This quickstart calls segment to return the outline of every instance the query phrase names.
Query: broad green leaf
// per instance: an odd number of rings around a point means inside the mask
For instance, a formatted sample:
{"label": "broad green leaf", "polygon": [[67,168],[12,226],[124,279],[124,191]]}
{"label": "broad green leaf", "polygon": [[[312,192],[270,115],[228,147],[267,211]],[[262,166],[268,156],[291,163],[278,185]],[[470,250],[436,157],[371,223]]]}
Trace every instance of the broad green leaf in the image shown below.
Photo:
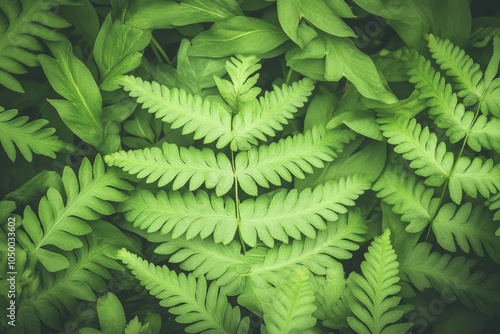
{"label": "broad green leaf", "polygon": [[148,1],[138,0],[129,1],[127,9],[126,19],[125,23],[130,26],[143,29],[166,29],[203,22],[214,22],[237,15],[243,15],[236,0],[213,0],[209,1],[203,0],[185,0],[178,2],[167,0],[152,0]]}
{"label": "broad green leaf", "polygon": [[111,15],[107,15],[95,43],[93,53],[95,60],[101,76],[100,88],[107,91],[115,90],[119,88],[117,80],[120,76],[129,72],[140,66],[142,55],[141,51],[149,44],[151,37],[150,31],[136,28],[123,24],[119,19],[112,22]]}
{"label": "broad green leaf", "polygon": [[99,320],[100,327],[103,334],[108,334],[123,333],[125,329],[126,325],[126,320],[124,311],[122,306],[119,300],[114,293],[108,292],[97,300],[97,308]]}
{"label": "broad green leaf", "polygon": [[319,36],[307,44],[303,50],[297,49],[291,50],[287,55],[287,63],[291,68],[300,73],[308,76],[316,80],[331,81],[337,82],[344,76],[351,82],[362,95],[368,98],[381,101],[390,104],[397,102],[396,98],[386,87],[385,82],[378,72],[373,62],[369,56],[357,49],[353,42],[349,39],[321,34]]}
{"label": "broad green leaf", "polygon": [[71,0],[78,5],[70,6],[64,6],[58,7],[58,14],[74,26],[90,45],[94,44],[96,38],[99,32],[99,18],[95,8],[89,0]]}
{"label": "broad green leaf", "polygon": [[55,58],[50,57],[46,55],[39,55],[38,58],[46,75],[49,82],[55,91],[67,100],[48,100],[55,107],[65,124],[79,137],[86,142],[94,146],[98,146],[103,137],[103,130],[101,122],[102,114],[102,98],[98,87],[88,68],[73,54],[71,45],[68,40],[64,39],[58,42],[47,42]]}
{"label": "broad green leaf", "polygon": [[[425,42],[424,38],[425,34],[432,33],[443,38],[449,38],[454,44],[463,45],[467,42],[470,34],[471,24],[471,15],[469,7],[469,2],[466,0],[444,0],[440,1],[428,0],[400,0],[396,1],[388,0],[354,0],[355,3],[367,11],[375,15],[382,17],[399,35],[408,46],[421,51],[425,50]],[[374,19],[375,24],[382,24]]]}
{"label": "broad green leaf", "polygon": [[282,44],[287,40],[287,36],[279,28],[272,24],[260,19],[242,16],[235,16],[215,23],[210,30],[201,33],[192,40],[192,47],[190,53],[193,56],[201,56],[218,58],[236,54],[249,55],[259,55],[270,51],[276,48]]}
{"label": "broad green leaf", "polygon": [[[355,33],[339,16],[334,9],[330,7],[327,0],[316,0],[313,5],[307,0],[278,0],[277,3],[278,14],[281,26],[287,35],[302,48],[306,44],[299,34],[300,23],[303,18],[316,27],[332,35],[342,37],[355,37]],[[345,4],[342,0],[340,2]]]}

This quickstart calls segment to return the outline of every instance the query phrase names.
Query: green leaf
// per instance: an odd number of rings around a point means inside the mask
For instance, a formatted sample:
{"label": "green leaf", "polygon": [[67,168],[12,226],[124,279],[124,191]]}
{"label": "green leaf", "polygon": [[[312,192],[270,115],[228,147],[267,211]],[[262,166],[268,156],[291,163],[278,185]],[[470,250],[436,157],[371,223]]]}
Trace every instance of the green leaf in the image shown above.
{"label": "green leaf", "polygon": [[72,53],[72,47],[68,40],[64,39],[58,42],[52,42],[48,44],[51,50],[54,55],[55,59],[45,55],[39,55],[38,58],[46,75],[49,82],[55,91],[67,100],[54,100],[50,99],[49,102],[55,107],[65,124],[79,137],[86,142],[94,146],[98,146],[103,139],[102,114],[102,98],[98,87],[88,68]]}
{"label": "green leaf", "polygon": [[[343,37],[355,37],[355,33],[339,16],[333,8],[331,8],[326,0],[316,0],[313,6],[305,0],[278,0],[277,3],[278,16],[282,27],[286,34],[297,44],[302,48],[307,44],[301,39],[299,31],[300,27],[300,23],[302,19],[306,19],[309,23],[322,30],[334,36]],[[343,1],[337,1],[338,4],[340,2],[345,4]]]}
{"label": "green leaf", "polygon": [[160,0],[152,0],[146,1],[138,0],[134,0],[129,2],[126,13],[125,24],[134,27],[147,30],[166,29],[203,22],[214,22],[237,15],[243,15],[236,0],[214,0],[209,2],[201,0],[183,0],[179,2]]}
{"label": "green leaf", "polygon": [[118,298],[112,292],[108,292],[97,300],[97,309],[100,327],[103,334],[110,334],[121,333],[125,330],[126,322],[125,313],[121,304]]}
{"label": "green leaf", "polygon": [[261,19],[242,16],[235,16],[215,23],[210,30],[201,33],[192,40],[192,47],[189,55],[219,58],[229,56],[236,54],[249,55],[260,55],[275,49],[287,40],[287,36],[277,27]]}
{"label": "green leaf", "polygon": [[109,91],[119,89],[118,79],[123,75],[135,69],[141,64],[142,54],[142,50],[149,44],[151,37],[150,31],[136,28],[124,24],[119,20],[112,21],[111,15],[107,15],[95,42],[93,52],[94,57],[101,76],[100,88]]}
{"label": "green leaf", "polygon": [[318,34],[320,35],[307,44],[302,50],[294,49],[287,53],[287,65],[296,71],[317,80],[330,81],[338,81],[345,76],[356,88],[363,96],[389,104],[397,102],[397,98],[387,88],[384,80],[378,72],[373,62],[369,56],[357,49],[354,43],[349,39],[322,34]]}

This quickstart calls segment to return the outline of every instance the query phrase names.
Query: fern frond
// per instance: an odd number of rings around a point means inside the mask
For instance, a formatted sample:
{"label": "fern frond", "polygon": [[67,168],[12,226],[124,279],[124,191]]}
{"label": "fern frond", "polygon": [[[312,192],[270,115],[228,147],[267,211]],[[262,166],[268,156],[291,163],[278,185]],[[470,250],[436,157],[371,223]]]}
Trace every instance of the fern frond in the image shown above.
{"label": "fern frond", "polygon": [[458,96],[463,97],[466,105],[471,105],[481,100],[485,89],[485,85],[482,72],[479,65],[474,62],[462,49],[454,45],[447,39],[442,39],[431,34],[427,36],[428,41],[428,45],[433,57],[440,66],[442,70],[446,71],[446,75],[453,77],[456,83],[455,87],[458,91]]}
{"label": "fern frond", "polygon": [[235,174],[243,191],[250,195],[257,196],[257,185],[262,187],[269,188],[271,184],[279,186],[282,178],[288,182],[292,181],[292,175],[299,178],[305,178],[304,173],[313,173],[313,167],[320,168],[324,167],[324,161],[331,161],[337,156],[336,151],[340,150],[344,144],[354,137],[353,133],[349,131],[340,131],[334,132],[328,131],[323,127],[318,126],[311,129],[302,134],[287,137],[269,145],[264,145],[239,153],[235,160]]}
{"label": "fern frond", "polygon": [[230,77],[231,82],[227,80],[216,77],[214,79],[221,95],[229,106],[233,112],[239,112],[242,106],[256,98],[261,91],[260,87],[254,87],[259,77],[259,74],[252,75],[262,67],[259,63],[260,59],[254,56],[246,56],[238,55],[235,57],[231,57],[230,61],[226,62],[225,67]]}
{"label": "fern frond", "polygon": [[450,175],[454,160],[454,156],[451,152],[447,152],[445,143],[441,142],[439,143],[436,135],[430,132],[428,127],[423,127],[413,118],[409,120],[399,116],[388,118],[382,118],[378,119],[384,137],[388,138],[388,142],[395,146],[394,151],[402,155],[406,160],[410,161],[410,167],[416,170],[416,174],[427,178],[425,183],[430,186],[439,186],[443,184]]}
{"label": "fern frond", "polygon": [[404,333],[413,325],[409,324],[394,324],[400,320],[403,315],[403,311],[396,309],[402,297],[394,296],[399,292],[401,288],[397,283],[399,282],[397,257],[390,240],[390,230],[386,230],[381,236],[375,238],[365,255],[365,260],[361,265],[361,269],[363,276],[355,273],[353,277],[354,285],[351,290],[356,299],[356,304],[350,305],[355,317],[348,317],[347,320],[350,327],[358,333],[370,333],[374,334],[383,333]]}
{"label": "fern frond", "polygon": [[316,319],[311,315],[316,309],[314,302],[314,291],[310,282],[310,275],[308,270],[302,267],[298,267],[288,280],[284,280],[278,285],[271,305],[264,308],[264,315],[265,329],[261,332],[266,334],[285,333],[312,333],[311,329],[315,325]]}
{"label": "fern frond", "polygon": [[72,4],[72,2],[67,0],[61,0],[41,1],[31,0],[25,1],[14,0],[10,1],[2,1],[0,8],[0,84],[16,92],[25,93],[19,81],[11,74],[22,74],[26,73],[25,66],[33,67],[38,65],[34,51],[38,51],[43,49],[42,44],[35,38],[38,38],[49,41],[55,41],[60,39],[60,35],[53,30],[70,26],[68,22],[50,10],[55,7],[59,6]]}
{"label": "fern frond", "polygon": [[93,166],[87,159],[83,160],[77,176],[71,168],[66,167],[63,172],[62,179],[65,191],[66,204],[63,199],[63,195],[53,188],[49,188],[46,196],[41,199],[38,208],[38,218],[29,206],[24,210],[23,227],[27,234],[24,238],[20,234],[18,240],[29,253],[30,258],[41,263],[48,271],[53,272],[67,268],[70,264],[64,256],[54,251],[53,247],[67,251],[73,250],[84,246],[79,236],[89,234],[92,230],[86,221],[95,220],[102,216],[114,213],[114,208],[108,201],[121,202],[128,198],[119,190],[130,190],[129,184],[120,179],[116,171],[106,171],[102,158],[97,155]]}
{"label": "fern frond", "polygon": [[357,198],[370,187],[370,182],[362,177],[353,176],[334,181],[330,181],[313,188],[307,188],[299,192],[296,188],[289,191],[282,189],[272,195],[264,195],[244,201],[240,206],[240,233],[244,242],[255,248],[257,238],[263,241],[266,246],[274,247],[274,240],[279,240],[287,244],[289,236],[299,241],[302,233],[309,238],[316,238],[316,229],[322,230],[326,228],[325,220],[332,222],[338,219],[338,214],[347,213],[346,206],[353,206]]}
{"label": "fern frond", "polygon": [[415,87],[421,92],[420,97],[426,99],[429,110],[429,114],[435,121],[436,126],[446,130],[445,135],[449,137],[451,143],[455,143],[464,138],[467,134],[471,125],[474,120],[474,112],[465,110],[464,104],[458,102],[457,96],[453,91],[451,85],[446,83],[445,79],[433,68],[430,61],[419,55],[415,52],[410,54],[410,58],[406,64],[410,68],[408,72],[410,82],[415,84]]}
{"label": "fern frond", "polygon": [[41,320],[51,328],[60,328],[59,322],[62,314],[77,313],[78,299],[89,301],[96,301],[96,292],[104,292],[108,287],[108,282],[112,277],[109,270],[123,270],[121,264],[115,260],[117,248],[103,240],[120,236],[115,233],[114,235],[89,235],[86,239],[84,246],[73,252],[66,254],[70,264],[67,269],[54,274],[45,272],[42,276],[30,276],[29,282],[19,297],[19,305],[17,317],[17,325],[24,329],[23,333],[41,334]]}
{"label": "fern frond", "polygon": [[222,242],[226,245],[233,240],[238,225],[236,217],[235,204],[231,198],[223,199],[214,195],[209,196],[205,191],[200,191],[195,194],[191,192],[182,193],[174,192],[167,193],[161,190],[155,195],[148,191],[139,189],[132,194],[128,200],[120,204],[120,211],[124,211],[126,219],[137,227],[152,232],[159,231],[163,234],[169,234],[175,239],[184,234],[188,240],[199,235],[202,239],[212,235],[216,243]]}
{"label": "fern frond", "polygon": [[402,169],[390,168],[386,168],[379,178],[371,188],[377,192],[377,197],[382,198],[385,203],[392,205],[392,211],[401,215],[401,220],[409,223],[406,227],[406,232],[417,233],[422,231],[431,221],[439,205],[439,198],[433,198],[434,194],[434,189],[426,188],[423,182],[417,182],[416,177]]}
{"label": "fern frond", "polygon": [[478,191],[484,198],[489,198],[490,194],[496,193],[500,188],[500,166],[495,164],[491,158],[483,162],[481,158],[477,157],[472,161],[466,157],[461,157],[457,160],[449,179],[449,185],[450,197],[455,203],[460,204],[462,199],[462,190],[468,195],[476,199]]}
{"label": "fern frond", "polygon": [[186,92],[185,90],[176,88],[170,89],[156,82],[149,82],[133,76],[124,76],[119,82],[129,94],[132,97],[136,98],[138,103],[142,104],[142,109],[148,109],[149,113],[154,114],[156,118],[161,119],[163,122],[171,124],[172,129],[183,128],[181,133],[185,134],[194,133],[194,138],[199,139],[203,138],[204,143],[210,143],[217,140],[217,148],[222,148],[228,145],[232,139],[231,130],[231,116],[220,104],[203,99],[199,96]]}
{"label": "fern frond", "polygon": [[257,144],[259,140],[266,140],[266,136],[275,136],[276,132],[283,130],[283,125],[287,123],[289,119],[293,118],[298,109],[302,107],[314,89],[314,82],[307,78],[294,83],[290,86],[284,85],[280,88],[275,86],[273,92],[267,92],[260,99],[258,104],[248,104],[239,111],[235,116],[232,122],[233,130],[233,138],[231,144],[232,151],[241,150],[247,150],[253,145]]}
{"label": "fern frond", "polygon": [[183,237],[173,239],[167,236],[165,242],[161,244],[155,249],[155,253],[159,254],[170,255],[169,260],[170,263],[178,263],[181,269],[191,272],[195,278],[203,276],[208,280],[216,280],[218,285],[222,288],[225,293],[229,295],[234,295],[240,292],[243,284],[244,277],[250,270],[250,264],[254,262],[250,258],[241,254],[241,243],[234,241],[226,245],[217,244],[208,239],[195,238],[188,240]]}
{"label": "fern frond", "polygon": [[430,243],[422,242],[399,255],[400,269],[402,279],[412,283],[416,288],[422,291],[428,288],[433,287],[445,296],[448,300],[452,300],[458,297],[464,305],[474,308],[476,308],[486,314],[490,315],[494,313],[498,315],[500,308],[500,277],[498,274],[488,275],[481,271],[471,272],[471,267],[475,264],[475,260],[469,260],[462,256],[452,257],[448,254],[441,254],[437,252],[431,252],[432,245]]}
{"label": "fern frond", "polygon": [[466,203],[459,207],[452,203],[448,203],[441,208],[432,223],[432,229],[440,246],[449,251],[456,252],[457,246],[465,252],[469,253],[472,246],[473,251],[480,256],[484,256],[484,248],[495,262],[500,263],[500,238],[494,235],[498,225],[493,223],[491,215],[481,206],[477,206],[472,209],[472,203]]}
{"label": "fern frond", "polygon": [[[328,268],[333,268],[338,263],[336,259],[341,260],[345,260],[352,257],[352,253],[358,249],[360,243],[364,240],[363,235],[367,232],[367,227],[359,210],[353,210],[347,215],[342,215],[339,220],[333,223],[329,223],[326,230],[319,231],[315,239],[306,238],[303,240],[296,240],[288,244],[283,244],[278,247],[270,248],[264,255],[263,259],[252,265],[249,276],[257,276],[262,277],[273,284],[277,284],[282,278],[282,273],[299,265],[307,268],[316,275],[326,275]],[[251,250],[247,252],[247,256],[252,256],[259,250]]]}
{"label": "fern frond", "polygon": [[162,148],[153,147],[141,150],[121,151],[105,156],[106,163],[111,166],[118,166],[130,174],[136,174],[138,178],[145,178],[147,183],[158,181],[158,185],[162,187],[173,181],[173,190],[177,190],[183,186],[189,181],[189,189],[192,191],[200,187],[204,182],[207,189],[215,188],[218,196],[222,196],[230,190],[234,182],[234,176],[231,163],[227,157],[221,153],[215,154],[213,151],[207,148],[200,149],[179,147],[175,144],[163,143]]}
{"label": "fern frond", "polygon": [[239,307],[233,308],[229,303],[225,294],[221,292],[217,284],[212,284],[207,288],[207,283],[203,275],[197,279],[190,275],[187,276],[183,273],[177,275],[174,271],[169,270],[166,266],[158,267],[123,249],[118,252],[118,258],[131,270],[134,275],[151,294],[160,300],[160,305],[169,308],[169,312],[177,316],[175,320],[182,324],[190,324],[186,329],[186,333],[192,333],[231,334],[248,331],[249,322],[247,318],[242,320]]}
{"label": "fern frond", "polygon": [[17,110],[6,110],[0,106],[0,142],[10,160],[15,161],[16,157],[15,145],[27,161],[31,162],[33,157],[33,153],[55,158],[55,153],[62,149],[63,143],[54,134],[56,129],[44,127],[48,124],[47,120],[40,119],[29,122],[27,116],[17,117]]}

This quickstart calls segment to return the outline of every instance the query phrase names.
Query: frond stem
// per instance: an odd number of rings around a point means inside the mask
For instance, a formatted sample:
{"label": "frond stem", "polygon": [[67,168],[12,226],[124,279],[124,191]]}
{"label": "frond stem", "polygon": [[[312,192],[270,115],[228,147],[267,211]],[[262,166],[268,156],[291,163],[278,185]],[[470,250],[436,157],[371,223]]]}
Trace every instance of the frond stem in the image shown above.
{"label": "frond stem", "polygon": [[[235,202],[236,218],[238,222],[238,233],[240,241],[243,251],[244,254],[246,254],[246,246],[243,240],[241,232],[240,223],[241,225],[240,212],[240,204],[238,187],[239,187],[238,183],[238,179],[235,174],[234,179]],[[233,169],[233,173],[235,169],[235,167],[234,151],[232,151],[231,149],[231,161]]]}
{"label": "frond stem", "polygon": [[152,42],[155,50],[156,48],[157,52],[159,52],[168,65],[171,65],[172,63],[172,62],[166,53],[155,38],[153,35],[152,40]]}

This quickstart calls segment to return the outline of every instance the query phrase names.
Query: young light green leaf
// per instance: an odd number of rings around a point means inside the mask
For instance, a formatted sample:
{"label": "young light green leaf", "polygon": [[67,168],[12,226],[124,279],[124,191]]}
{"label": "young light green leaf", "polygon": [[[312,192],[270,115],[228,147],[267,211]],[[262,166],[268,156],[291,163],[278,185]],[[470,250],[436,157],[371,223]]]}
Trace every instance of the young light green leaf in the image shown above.
{"label": "young light green leaf", "polygon": [[99,321],[100,327],[103,334],[112,334],[121,333],[124,331],[127,324],[126,323],[125,313],[119,299],[112,292],[108,292],[97,300],[97,310]]}

